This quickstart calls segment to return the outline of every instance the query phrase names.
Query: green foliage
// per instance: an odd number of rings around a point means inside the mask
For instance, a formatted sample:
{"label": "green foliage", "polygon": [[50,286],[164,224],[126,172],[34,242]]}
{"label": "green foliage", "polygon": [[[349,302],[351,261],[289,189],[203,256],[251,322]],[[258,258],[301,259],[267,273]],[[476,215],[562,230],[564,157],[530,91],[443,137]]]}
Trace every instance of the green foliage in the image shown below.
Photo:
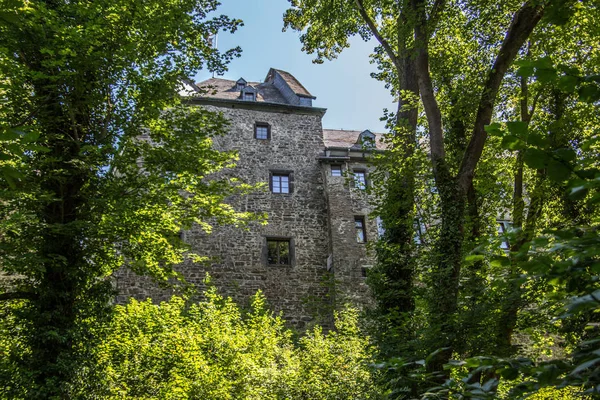
{"label": "green foliage", "polygon": [[234,32],[242,21],[216,15],[217,0],[150,1],[104,0],[90,2],[1,0],[0,5],[0,191],[0,254],[2,271],[16,278],[8,293],[0,293],[0,301],[26,299],[11,311],[29,350],[11,361],[30,373],[29,398],[59,398],[79,362],[72,346],[78,341],[99,339],[91,334],[89,322],[109,313],[113,294],[110,275],[125,265],[166,285],[179,277],[172,267],[186,259],[199,260],[179,238],[179,233],[195,224],[208,232],[214,223],[242,224],[256,216],[238,212],[223,202],[227,196],[248,191],[249,187],[217,178],[217,173],[235,162],[236,154],[215,152],[211,138],[226,131],[226,120],[220,115],[186,107],[178,93],[182,79],[190,77],[203,68],[223,73],[229,60],[239,54],[240,48],[220,52],[210,46],[205,38],[221,30]]}
{"label": "green foliage", "polygon": [[[73,381],[66,383],[65,395],[69,398],[138,399],[324,399],[371,399],[380,398],[374,383],[376,377],[370,372],[371,352],[369,341],[357,327],[357,311],[347,310],[337,314],[335,324],[336,329],[326,334],[318,327],[309,332],[296,343],[280,317],[275,316],[265,308],[265,298],[257,292],[248,311],[241,310],[231,300],[221,297],[213,287],[208,289],[202,302],[189,304],[181,298],[175,297],[158,305],[133,300],[125,306],[116,306],[112,320],[107,324],[92,324],[96,341],[75,343],[81,362],[76,369]],[[26,349],[20,337],[2,336],[0,352],[9,356]],[[0,389],[0,399],[27,398],[26,382],[21,387],[7,386]],[[29,377],[26,371],[5,365],[2,371],[11,371],[13,382],[26,381]],[[3,321],[0,330],[14,325],[13,321]]]}
{"label": "green foliage", "polygon": [[[397,398],[416,398],[432,385],[438,389],[428,392],[433,398],[445,390],[460,396],[495,397],[500,382],[524,377],[516,367],[499,376],[493,360],[512,360],[516,353],[535,366],[554,357],[565,360],[579,339],[584,317],[558,323],[554,321],[569,293],[565,288],[578,280],[542,277],[549,265],[562,265],[563,271],[572,268],[567,259],[572,256],[553,253],[563,245],[552,237],[537,249],[533,239],[545,232],[582,228],[579,233],[597,229],[598,207],[589,200],[599,197],[594,188],[598,168],[597,153],[600,48],[597,3],[588,1],[398,1],[359,0],[351,2],[319,0],[294,0],[284,18],[286,26],[300,31],[304,51],[317,54],[317,62],[336,57],[348,44],[348,36],[375,37],[379,43],[371,57],[379,71],[372,76],[385,82],[399,102],[398,115],[384,111],[391,129],[387,154],[380,157],[377,174],[382,186],[373,190],[379,198],[377,210],[388,230],[377,246],[378,263],[369,277],[378,306],[372,322],[384,361],[379,364]],[[426,110],[420,113],[415,134],[407,141],[395,118],[416,104]],[[458,382],[443,365],[453,357],[470,359],[485,354],[485,369],[474,363],[460,365],[466,380]],[[420,102],[403,90],[411,69],[401,62],[406,55],[418,63]],[[532,10],[543,10],[543,17],[517,46],[511,31],[517,26],[535,21]],[[427,229],[412,241],[393,242],[400,230],[405,238],[410,226]],[[504,233],[497,234],[497,219],[512,219],[515,224]],[[512,43],[515,57],[509,60],[507,43]],[[580,302],[593,306],[590,292]],[[499,76],[495,76],[503,67],[501,59],[510,66]],[[475,165],[474,174],[466,173],[468,165]],[[503,240],[511,249],[499,248]]]}

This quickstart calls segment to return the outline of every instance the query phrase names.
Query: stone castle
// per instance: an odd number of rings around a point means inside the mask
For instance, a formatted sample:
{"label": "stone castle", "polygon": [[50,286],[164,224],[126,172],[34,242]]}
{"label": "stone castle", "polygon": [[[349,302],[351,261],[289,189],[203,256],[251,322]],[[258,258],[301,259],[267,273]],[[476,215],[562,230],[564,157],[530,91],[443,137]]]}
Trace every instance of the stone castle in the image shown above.
{"label": "stone castle", "polygon": [[[271,68],[263,83],[248,82],[242,78],[236,81],[214,78],[195,84],[186,82],[186,88],[191,91],[190,104],[221,113],[230,121],[229,134],[215,138],[215,146],[222,150],[236,150],[240,156],[237,165],[230,173],[248,183],[264,183],[265,190],[231,200],[237,211],[263,212],[268,215],[268,225],[253,224],[248,230],[231,227],[218,227],[208,236],[199,228],[184,232],[183,237],[196,253],[212,257],[212,264],[206,265],[187,263],[178,268],[189,283],[201,285],[207,271],[221,292],[243,303],[259,289],[264,293],[272,309],[280,311],[291,324],[301,329],[318,316],[322,321],[330,319],[333,304],[349,300],[359,304],[369,301],[369,292],[365,280],[367,269],[374,263],[366,244],[378,237],[378,222],[368,216],[372,210],[365,188],[370,185],[368,155],[382,148],[379,136],[368,131],[356,131],[323,129],[321,120],[327,109],[311,106],[315,98],[291,73]],[[123,270],[116,279],[122,302],[129,296],[142,297],[150,296],[158,300],[167,298],[169,293],[152,288],[149,282]]]}

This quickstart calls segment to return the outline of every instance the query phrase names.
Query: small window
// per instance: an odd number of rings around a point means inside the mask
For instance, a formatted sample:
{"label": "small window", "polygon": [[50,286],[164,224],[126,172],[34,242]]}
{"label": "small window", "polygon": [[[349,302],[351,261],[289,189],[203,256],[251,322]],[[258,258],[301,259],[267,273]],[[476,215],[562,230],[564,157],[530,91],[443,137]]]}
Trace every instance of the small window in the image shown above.
{"label": "small window", "polygon": [[243,100],[250,101],[254,101],[255,97],[254,93],[250,92],[244,92],[243,95]]}
{"label": "small window", "polygon": [[368,274],[368,268],[364,267],[363,267],[361,269],[361,276],[364,278],[366,278]]}
{"label": "small window", "polygon": [[271,173],[271,179],[270,184],[272,193],[286,194],[290,193],[290,174]]}
{"label": "small window", "polygon": [[255,139],[264,140],[269,140],[270,138],[270,126],[269,124],[261,123],[256,123],[254,129]]}
{"label": "small window", "polygon": [[331,176],[342,176],[342,169],[341,165],[331,165]]}
{"label": "small window", "polygon": [[241,91],[242,90],[246,87],[247,83],[247,81],[245,79],[241,78],[236,82],[236,89]]}
{"label": "small window", "polygon": [[365,243],[366,241],[365,219],[361,216],[357,216],[355,217],[355,221],[356,241],[359,243]]}
{"label": "small window", "polygon": [[365,190],[367,186],[366,177],[366,172],[363,170],[355,170],[353,171],[354,179],[354,187],[361,190]]}
{"label": "small window", "polygon": [[267,265],[291,265],[291,241],[288,239],[267,239]]}
{"label": "small window", "polygon": [[498,221],[497,229],[498,235],[502,237],[501,248],[504,250],[509,250],[510,248],[509,242],[505,236],[507,231],[507,223],[503,221]]}
{"label": "small window", "polygon": [[376,221],[378,237],[381,238],[383,237],[385,233],[385,229],[384,227],[382,218],[379,216],[376,217]]}
{"label": "small window", "polygon": [[424,236],[427,230],[427,229],[424,223],[417,220],[415,220],[413,224],[414,232],[414,243],[418,245],[426,244],[424,241]]}

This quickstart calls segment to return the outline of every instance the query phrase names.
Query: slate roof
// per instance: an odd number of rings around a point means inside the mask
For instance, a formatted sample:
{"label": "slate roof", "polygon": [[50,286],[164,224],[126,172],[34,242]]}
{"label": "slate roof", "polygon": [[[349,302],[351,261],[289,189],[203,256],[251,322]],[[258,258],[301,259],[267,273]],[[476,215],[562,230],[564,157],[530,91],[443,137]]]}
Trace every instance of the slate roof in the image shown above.
{"label": "slate roof", "polygon": [[[275,71],[279,73],[279,74],[293,91],[296,95],[300,96],[309,97],[315,99],[317,98],[311,94],[293,75],[285,71],[277,69],[272,69]],[[266,82],[269,79],[265,79]]]}
{"label": "slate roof", "polygon": [[[325,147],[332,147],[345,148],[355,150],[360,150],[363,148],[357,143],[360,135],[363,131],[353,130],[345,130],[323,129],[323,139]],[[379,150],[384,150],[386,146],[381,140],[383,134],[379,133],[374,133],[376,140],[376,148]]]}
{"label": "slate roof", "polygon": [[[205,93],[199,93],[199,95],[203,97],[224,99],[231,100],[240,100],[240,90],[237,89],[236,85],[236,81],[218,78],[211,78],[202,82],[196,83],[197,87],[206,91]],[[256,99],[257,102],[264,102],[286,104],[288,103],[275,86],[271,83],[248,82],[247,85],[257,89],[258,93]]]}

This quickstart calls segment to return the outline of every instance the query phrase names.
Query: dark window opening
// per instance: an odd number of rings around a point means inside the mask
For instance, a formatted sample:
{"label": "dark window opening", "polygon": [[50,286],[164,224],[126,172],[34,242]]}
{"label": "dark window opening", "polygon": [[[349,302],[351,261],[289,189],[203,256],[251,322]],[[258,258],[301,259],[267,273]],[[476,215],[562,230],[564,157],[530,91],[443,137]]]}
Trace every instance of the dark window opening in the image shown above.
{"label": "dark window opening", "polygon": [[271,189],[272,193],[286,194],[290,193],[290,174],[279,174],[273,173],[271,176]]}
{"label": "dark window opening", "polygon": [[290,239],[267,239],[267,265],[291,265],[290,243]]}
{"label": "dark window opening", "polygon": [[255,134],[255,138],[261,140],[266,140],[270,139],[270,127],[268,124],[258,123],[255,126],[254,130]]}
{"label": "dark window opening", "polygon": [[354,187],[361,190],[365,190],[367,186],[366,176],[366,172],[363,170],[355,170],[353,171],[354,179]]}
{"label": "dark window opening", "polygon": [[361,273],[362,277],[366,278],[368,273],[368,268],[364,267],[361,268]]}
{"label": "dark window opening", "polygon": [[331,176],[342,176],[342,169],[341,165],[331,165]]}
{"label": "dark window opening", "polygon": [[356,241],[359,243],[365,243],[366,241],[366,236],[365,221],[364,217],[360,216],[356,216],[358,217],[355,217],[355,221]]}

